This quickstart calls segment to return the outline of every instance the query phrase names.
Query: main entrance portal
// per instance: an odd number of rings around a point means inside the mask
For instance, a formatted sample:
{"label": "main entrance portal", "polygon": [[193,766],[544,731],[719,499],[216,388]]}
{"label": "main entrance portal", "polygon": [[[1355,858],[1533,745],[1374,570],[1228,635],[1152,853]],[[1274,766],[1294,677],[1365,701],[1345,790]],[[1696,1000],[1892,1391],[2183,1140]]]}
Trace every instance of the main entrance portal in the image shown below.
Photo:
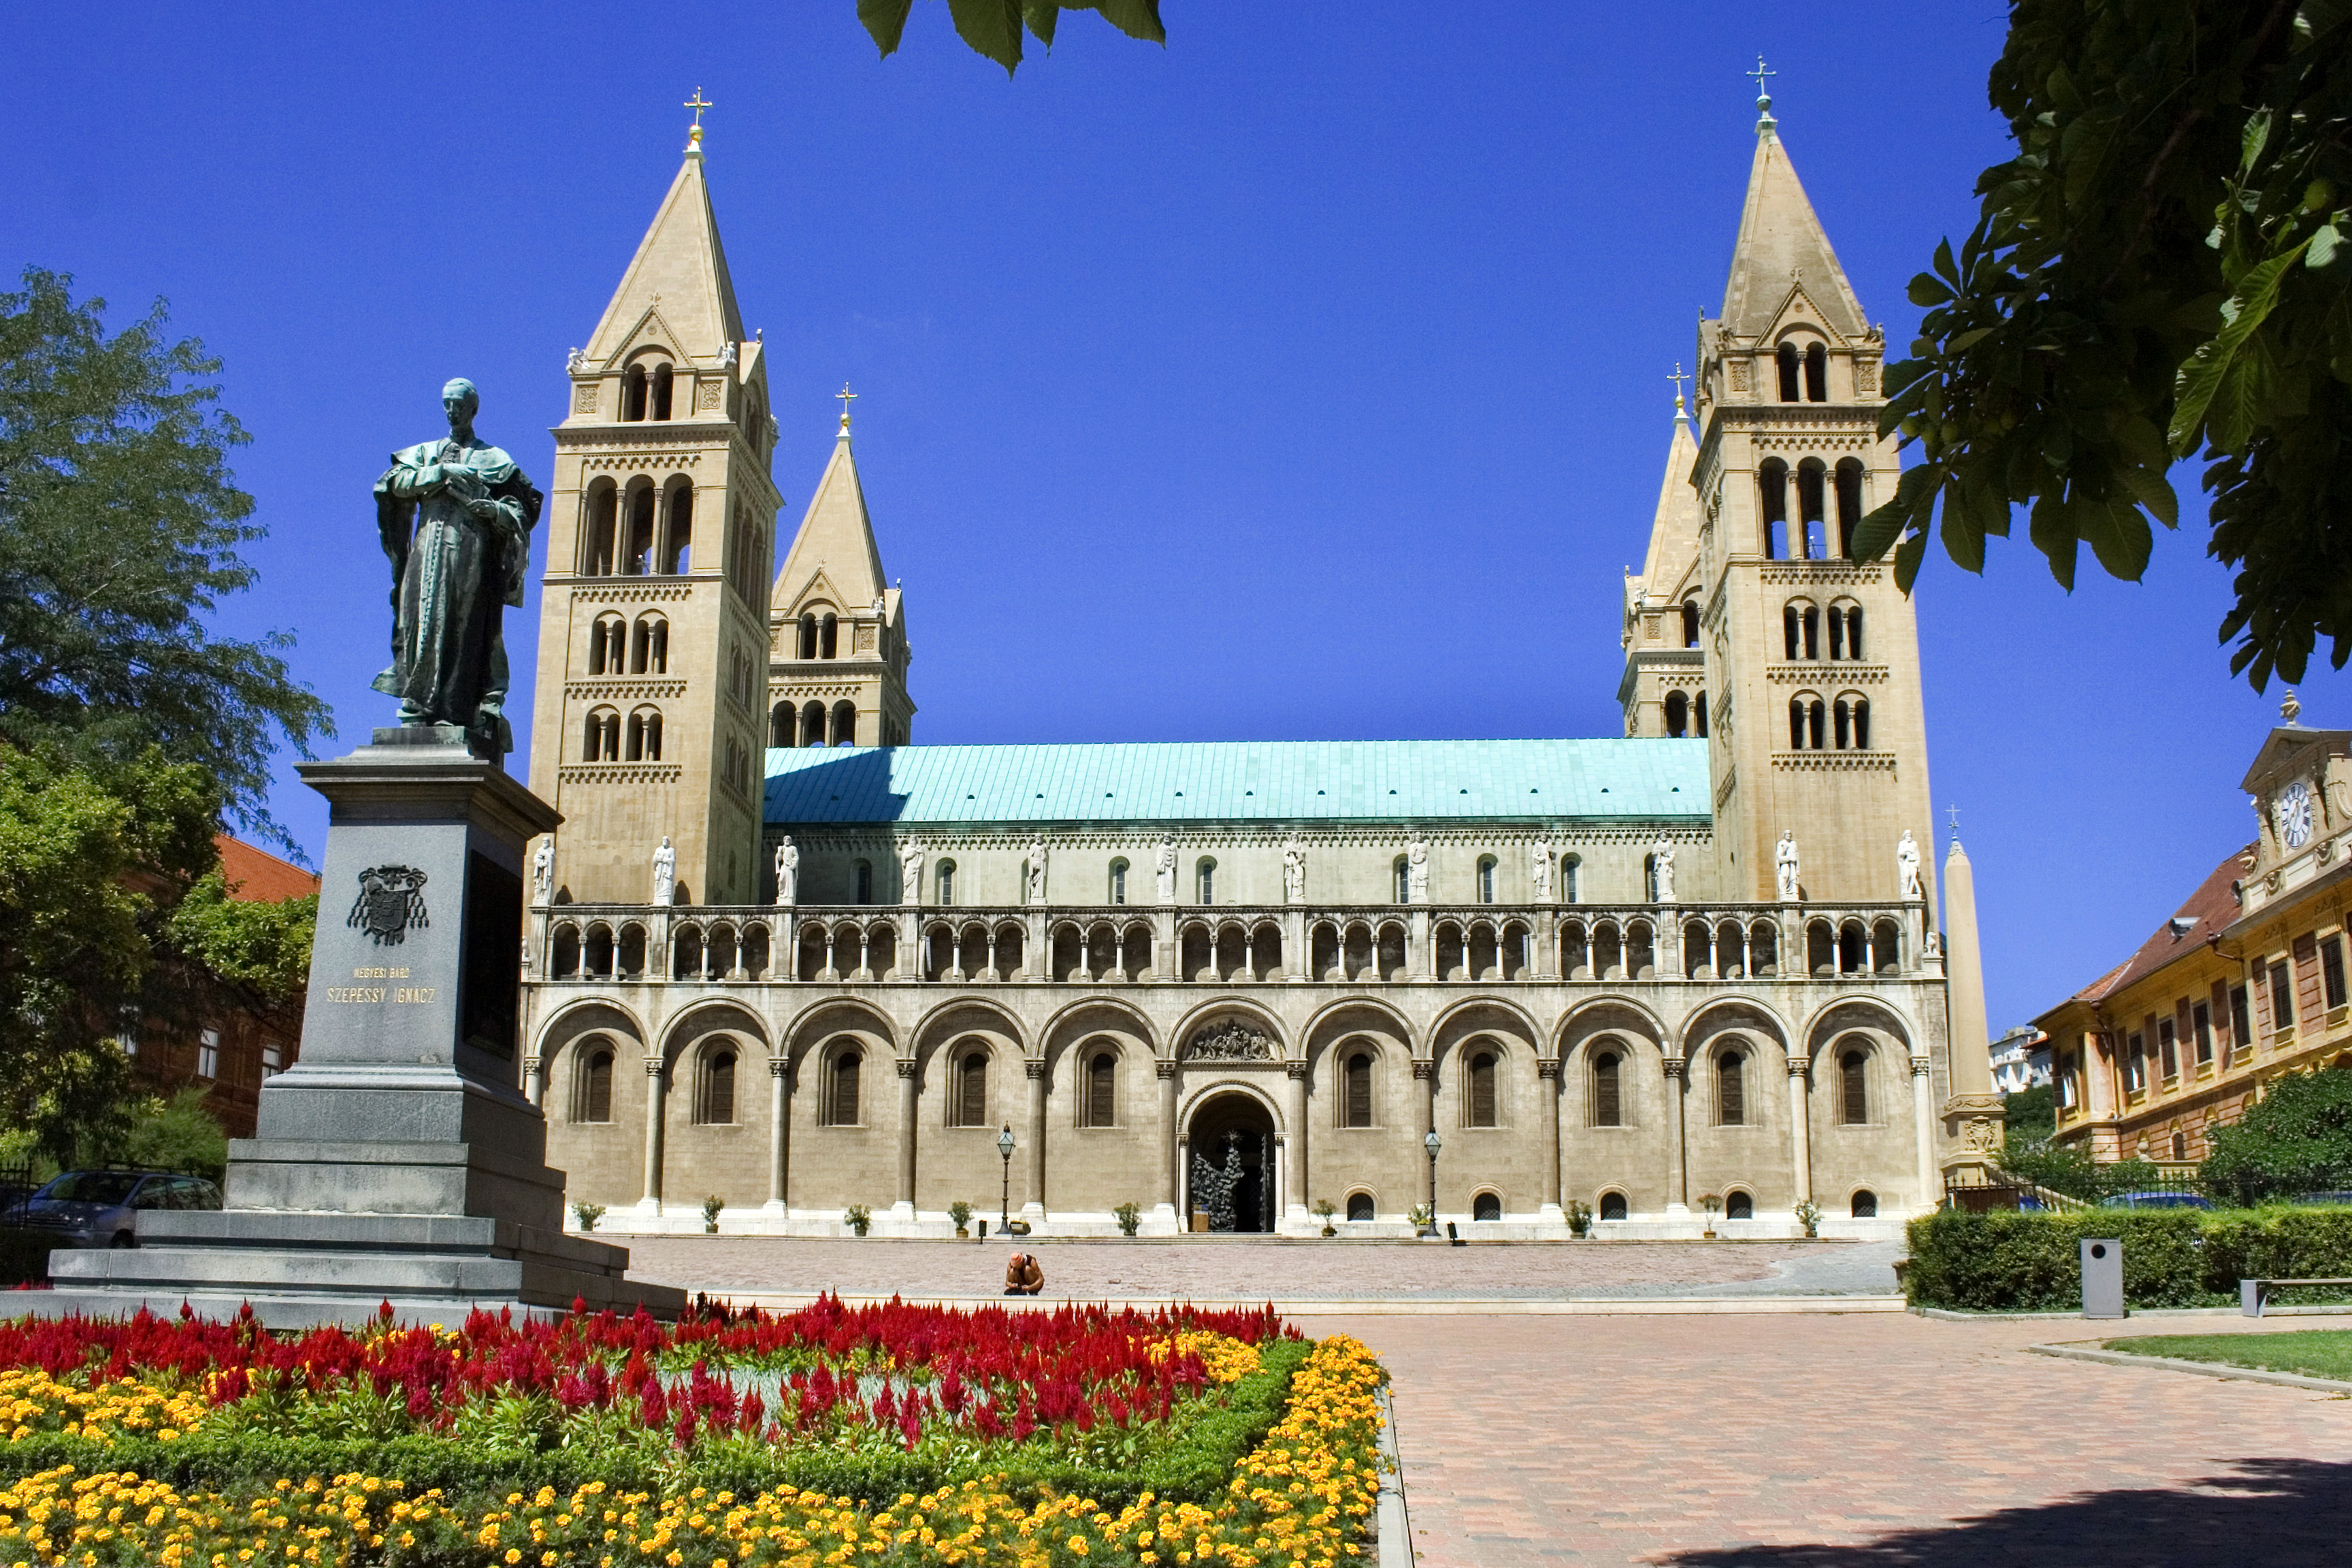
{"label": "main entrance portal", "polygon": [[1205,1216],[1208,1230],[1222,1233],[1270,1233],[1276,1228],[1275,1132],[1272,1119],[1262,1104],[1244,1093],[1213,1095],[1196,1109],[1190,1121],[1188,1184],[1192,1214]]}

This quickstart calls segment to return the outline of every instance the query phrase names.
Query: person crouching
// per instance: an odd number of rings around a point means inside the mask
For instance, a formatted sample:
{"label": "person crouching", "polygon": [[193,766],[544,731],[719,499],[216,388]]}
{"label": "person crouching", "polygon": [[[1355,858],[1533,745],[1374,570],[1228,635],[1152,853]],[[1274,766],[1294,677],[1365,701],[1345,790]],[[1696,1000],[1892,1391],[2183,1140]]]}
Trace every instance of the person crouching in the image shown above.
{"label": "person crouching", "polygon": [[1040,1293],[1045,1283],[1042,1268],[1035,1255],[1017,1251],[1012,1255],[1006,1268],[1004,1293],[1034,1296]]}

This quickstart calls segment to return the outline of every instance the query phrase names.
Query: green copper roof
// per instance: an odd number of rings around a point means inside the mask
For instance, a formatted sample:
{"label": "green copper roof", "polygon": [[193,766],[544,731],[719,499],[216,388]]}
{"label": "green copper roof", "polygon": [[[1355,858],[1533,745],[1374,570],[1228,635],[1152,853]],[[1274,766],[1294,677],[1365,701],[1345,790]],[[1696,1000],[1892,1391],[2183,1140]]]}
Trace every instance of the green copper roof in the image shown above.
{"label": "green copper roof", "polygon": [[1707,746],[1702,740],[1558,740],[1118,743],[769,750],[763,816],[769,824],[877,823],[926,824],[1103,821],[1546,819],[1706,820],[1709,815]]}

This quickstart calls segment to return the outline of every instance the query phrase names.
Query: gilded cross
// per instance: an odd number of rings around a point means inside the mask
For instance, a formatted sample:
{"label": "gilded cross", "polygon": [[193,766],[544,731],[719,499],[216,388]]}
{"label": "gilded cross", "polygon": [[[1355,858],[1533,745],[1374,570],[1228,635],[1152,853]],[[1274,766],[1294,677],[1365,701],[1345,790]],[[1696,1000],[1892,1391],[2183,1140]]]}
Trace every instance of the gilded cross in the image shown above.
{"label": "gilded cross", "polygon": [[1758,85],[1759,108],[1769,106],[1769,100],[1766,79],[1779,73],[1766,68],[1764,58],[1759,53],[1758,68],[1747,74],[1756,80]]}
{"label": "gilded cross", "polygon": [[841,427],[845,432],[849,429],[851,422],[850,403],[859,395],[851,391],[848,384],[845,383],[843,390],[835,396],[844,404],[841,418]]}
{"label": "gilded cross", "polygon": [[1683,383],[1695,378],[1680,371],[1679,362],[1675,362],[1675,372],[1667,378],[1676,386],[1675,402],[1678,412],[1684,407]]}
{"label": "gilded cross", "polygon": [[694,126],[698,129],[703,111],[715,105],[703,99],[701,88],[698,85],[691,99],[686,101],[682,106],[695,110]]}
{"label": "gilded cross", "polygon": [[1959,808],[1955,805],[1948,807],[1948,811],[1952,837],[1957,839],[1958,832],[1958,826]]}

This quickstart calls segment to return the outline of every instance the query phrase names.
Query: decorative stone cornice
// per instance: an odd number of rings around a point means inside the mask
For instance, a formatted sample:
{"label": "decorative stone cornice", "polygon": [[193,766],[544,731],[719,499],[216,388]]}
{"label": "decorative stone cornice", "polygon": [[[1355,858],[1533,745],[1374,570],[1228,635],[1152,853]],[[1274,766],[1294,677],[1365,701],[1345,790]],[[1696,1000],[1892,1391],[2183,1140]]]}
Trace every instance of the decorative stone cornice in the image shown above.
{"label": "decorative stone cornice", "polygon": [[644,679],[597,679],[566,683],[564,689],[566,700],[590,701],[603,700],[619,702],[627,701],[677,700],[686,695],[687,682],[682,679],[645,680]]}
{"label": "decorative stone cornice", "polygon": [[1776,662],[1767,666],[1767,680],[1772,684],[1829,687],[1884,683],[1890,678],[1887,667],[1882,664],[1833,661]]}
{"label": "decorative stone cornice", "polygon": [[[698,584],[693,578],[656,579],[640,576],[622,577],[578,577],[572,578],[571,595],[575,604],[615,604],[630,602],[677,602],[690,599]],[[549,583],[563,583],[564,577],[551,574]],[[719,580],[713,576],[709,584],[716,586]]]}
{"label": "decorative stone cornice", "polygon": [[1867,771],[1894,772],[1897,764],[1894,752],[1882,751],[1804,751],[1772,752],[1772,766],[1777,771],[1863,772]]}
{"label": "decorative stone cornice", "polygon": [[676,784],[682,778],[682,764],[672,763],[575,763],[560,766],[558,773],[558,784]]}

